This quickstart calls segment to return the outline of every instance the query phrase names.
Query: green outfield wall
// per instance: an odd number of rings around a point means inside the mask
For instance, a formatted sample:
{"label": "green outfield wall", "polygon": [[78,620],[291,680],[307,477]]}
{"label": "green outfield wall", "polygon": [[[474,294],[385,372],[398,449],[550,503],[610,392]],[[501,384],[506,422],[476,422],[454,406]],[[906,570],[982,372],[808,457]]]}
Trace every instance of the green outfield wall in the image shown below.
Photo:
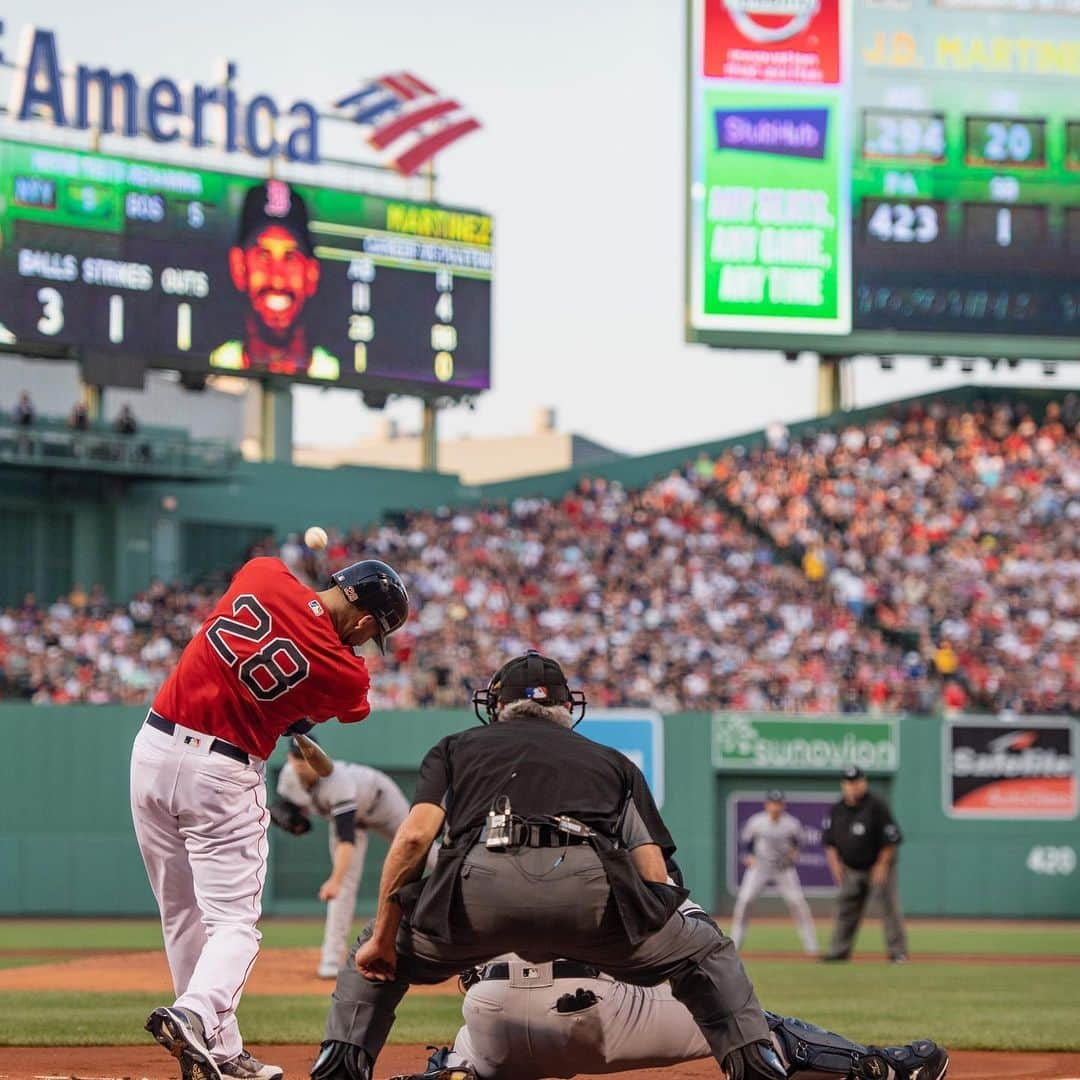
{"label": "green outfield wall", "polygon": [[[855,752],[871,771],[873,788],[888,796],[905,835],[900,862],[902,896],[908,913],[929,916],[1074,917],[1080,910],[1080,870],[1076,865],[1080,838],[1075,811],[1076,745],[1070,742],[1072,772],[1028,801],[1040,813],[1056,798],[1062,818],[957,818],[948,798],[949,727],[939,718],[900,718],[890,725],[871,718],[852,734],[847,717],[835,721],[687,714],[664,718],[665,817],[679,846],[679,858],[695,896],[720,912],[730,909],[731,814],[735,798],[755,799],[770,787],[782,786],[792,801],[804,794],[825,797],[836,792],[836,754]],[[128,800],[129,747],[145,712],[135,708],[79,706],[51,707],[3,705],[0,716],[0,915],[144,915],[155,911],[131,827]],[[476,722],[468,712],[385,712],[354,728],[325,724],[321,740],[331,755],[361,761],[387,771],[410,794],[423,751],[444,735]],[[264,907],[268,914],[317,914],[322,910],[314,894],[329,871],[325,826],[319,824],[304,838],[292,838],[273,828]],[[373,837],[359,908],[370,911],[384,845]],[[1033,723],[982,720],[985,734],[1027,732]],[[285,756],[280,748],[268,764],[272,778]],[[1074,798],[1070,817],[1066,788],[1071,781]],[[828,907],[824,895],[814,905]]]}

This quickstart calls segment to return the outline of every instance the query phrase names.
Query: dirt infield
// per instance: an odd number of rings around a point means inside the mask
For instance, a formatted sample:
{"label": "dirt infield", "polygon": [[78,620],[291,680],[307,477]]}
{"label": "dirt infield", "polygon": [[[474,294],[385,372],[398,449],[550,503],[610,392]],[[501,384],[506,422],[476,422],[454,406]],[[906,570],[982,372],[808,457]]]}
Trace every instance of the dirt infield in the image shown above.
{"label": "dirt infield", "polygon": [[[0,990],[24,991],[127,992],[171,992],[172,984],[163,951],[127,952],[81,953],[62,959],[51,954],[47,963],[0,970]],[[315,974],[319,954],[317,949],[304,948],[264,949],[260,954],[246,989],[249,994],[274,995],[328,995],[333,986],[331,981],[319,979]],[[1018,965],[1080,965],[1080,956],[1060,955],[988,955],[931,953],[913,957],[911,963]],[[749,951],[746,955],[749,961],[773,960],[811,962],[800,953]],[[456,982],[451,981],[434,987],[415,987],[412,993],[456,993]],[[860,964],[886,964],[884,956],[858,956],[853,962]]]}
{"label": "dirt infield", "polygon": [[[173,994],[172,982],[163,951],[125,952],[81,954],[60,962],[53,960],[43,964],[0,970],[0,990],[13,991],[136,992]],[[259,956],[245,990],[247,994],[329,996],[334,981],[317,978],[316,973],[320,951],[315,948],[264,949]],[[457,993],[456,979],[433,987],[416,987],[411,993]]]}
{"label": "dirt infield", "polygon": [[[33,1080],[71,1078],[78,1080],[177,1080],[176,1063],[157,1047],[138,1047],[48,1048],[0,1047],[0,1080]],[[1080,1080],[1080,1054],[1050,1053],[956,1052],[949,1069],[948,1080]],[[281,1065],[294,1080],[307,1076],[313,1057],[314,1046],[252,1047],[252,1052],[265,1061]],[[376,1080],[421,1068],[428,1054],[423,1046],[390,1046],[384,1051],[376,1070]],[[717,1080],[719,1072],[713,1061],[703,1060],[665,1069],[644,1070],[617,1074],[629,1080],[678,1076],[679,1080]]]}

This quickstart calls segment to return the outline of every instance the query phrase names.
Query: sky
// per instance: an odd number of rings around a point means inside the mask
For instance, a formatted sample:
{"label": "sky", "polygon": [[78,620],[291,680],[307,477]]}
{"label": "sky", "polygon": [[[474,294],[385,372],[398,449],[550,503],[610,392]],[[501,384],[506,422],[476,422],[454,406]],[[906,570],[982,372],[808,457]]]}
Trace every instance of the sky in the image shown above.
{"label": "sky", "polygon": [[[62,65],[95,62],[145,75],[209,81],[224,56],[237,62],[239,93],[328,102],[369,75],[409,69],[462,102],[485,126],[439,156],[439,199],[494,213],[496,252],[493,388],[472,409],[450,408],[439,419],[443,437],[507,434],[530,430],[535,409],[554,406],[559,427],[632,454],[692,443],[814,414],[816,365],[808,356],[793,365],[776,353],[723,352],[685,343],[683,326],[684,136],[684,0],[548,0],[544,3],[479,0],[386,2],[310,0],[299,3],[187,0],[183,4],[146,6],[117,2],[0,0],[4,52],[13,54],[20,29],[29,22],[58,31]],[[404,430],[418,429],[420,410],[415,401],[392,402],[383,414],[364,409],[354,391],[295,388],[294,441],[309,444],[347,443],[370,432],[381,417],[395,418]],[[922,359],[903,360],[889,373],[869,358],[855,365],[855,404],[866,404],[972,381],[1031,385],[1045,382],[1038,365],[961,375],[956,362],[936,372]],[[1080,365],[1067,365],[1051,383],[1080,387]]]}

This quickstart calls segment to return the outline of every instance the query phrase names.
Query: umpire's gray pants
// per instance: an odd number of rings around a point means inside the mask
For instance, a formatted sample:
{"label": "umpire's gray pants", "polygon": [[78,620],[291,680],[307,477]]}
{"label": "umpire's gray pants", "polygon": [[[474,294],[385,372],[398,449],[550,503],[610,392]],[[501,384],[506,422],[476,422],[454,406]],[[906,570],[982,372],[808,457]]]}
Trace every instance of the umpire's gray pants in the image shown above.
{"label": "umpire's gray pants", "polygon": [[651,986],[669,979],[675,997],[688,1008],[719,1063],[737,1047],[770,1038],[768,1026],[732,941],[705,922],[676,913],[659,931],[637,945],[630,945],[613,911],[607,877],[593,848],[583,845],[564,848],[524,849],[512,854],[492,852],[479,845],[468,854],[461,873],[462,926],[456,928],[453,943],[438,942],[403,922],[399,935],[396,980],[386,983],[367,982],[355,968],[356,943],[338,977],[324,1039],[360,1045],[373,1060],[382,1049],[392,1025],[396,1007],[411,984],[433,984],[509,951],[537,964],[561,957],[593,964],[619,981]]}
{"label": "umpire's gray pants", "polygon": [[887,950],[890,957],[906,956],[907,944],[899,897],[896,864],[892,863],[884,884],[876,887],[871,884],[869,870],[856,870],[844,865],[838,900],[832,941],[827,956],[834,958],[845,958],[850,955],[858,928],[869,901],[876,895],[880,897]]}

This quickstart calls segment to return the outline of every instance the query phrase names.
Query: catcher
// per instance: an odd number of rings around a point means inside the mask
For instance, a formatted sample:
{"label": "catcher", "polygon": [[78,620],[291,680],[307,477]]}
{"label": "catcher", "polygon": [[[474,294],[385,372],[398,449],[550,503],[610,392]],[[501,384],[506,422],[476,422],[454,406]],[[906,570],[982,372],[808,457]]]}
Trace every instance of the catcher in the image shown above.
{"label": "catcher", "polygon": [[[331,775],[321,778],[305,758],[294,738],[277,782],[277,798],[270,808],[272,822],[294,836],[304,835],[312,828],[309,814],[314,813],[330,822],[328,834],[332,871],[319,890],[319,899],[328,904],[318,974],[320,978],[335,978],[348,949],[348,942],[371,829],[390,843],[409,810],[408,800],[395,782],[384,773],[368,766],[334,759]],[[429,857],[429,867],[433,865],[434,847]]]}
{"label": "catcher", "polygon": [[[426,1071],[392,1080],[532,1080],[663,1067],[710,1056],[711,1051],[689,1012],[674,997],[668,984],[647,988],[619,982],[587,965],[565,960],[537,965],[525,963],[515,954],[508,954],[461,976],[468,988],[462,1007],[464,1021],[452,1048],[441,1048],[430,1056]],[[765,1011],[773,1048],[790,1080],[943,1080],[948,1068],[948,1052],[927,1039],[887,1049],[861,1045],[810,1024]],[[688,918],[706,918],[699,909]]]}

